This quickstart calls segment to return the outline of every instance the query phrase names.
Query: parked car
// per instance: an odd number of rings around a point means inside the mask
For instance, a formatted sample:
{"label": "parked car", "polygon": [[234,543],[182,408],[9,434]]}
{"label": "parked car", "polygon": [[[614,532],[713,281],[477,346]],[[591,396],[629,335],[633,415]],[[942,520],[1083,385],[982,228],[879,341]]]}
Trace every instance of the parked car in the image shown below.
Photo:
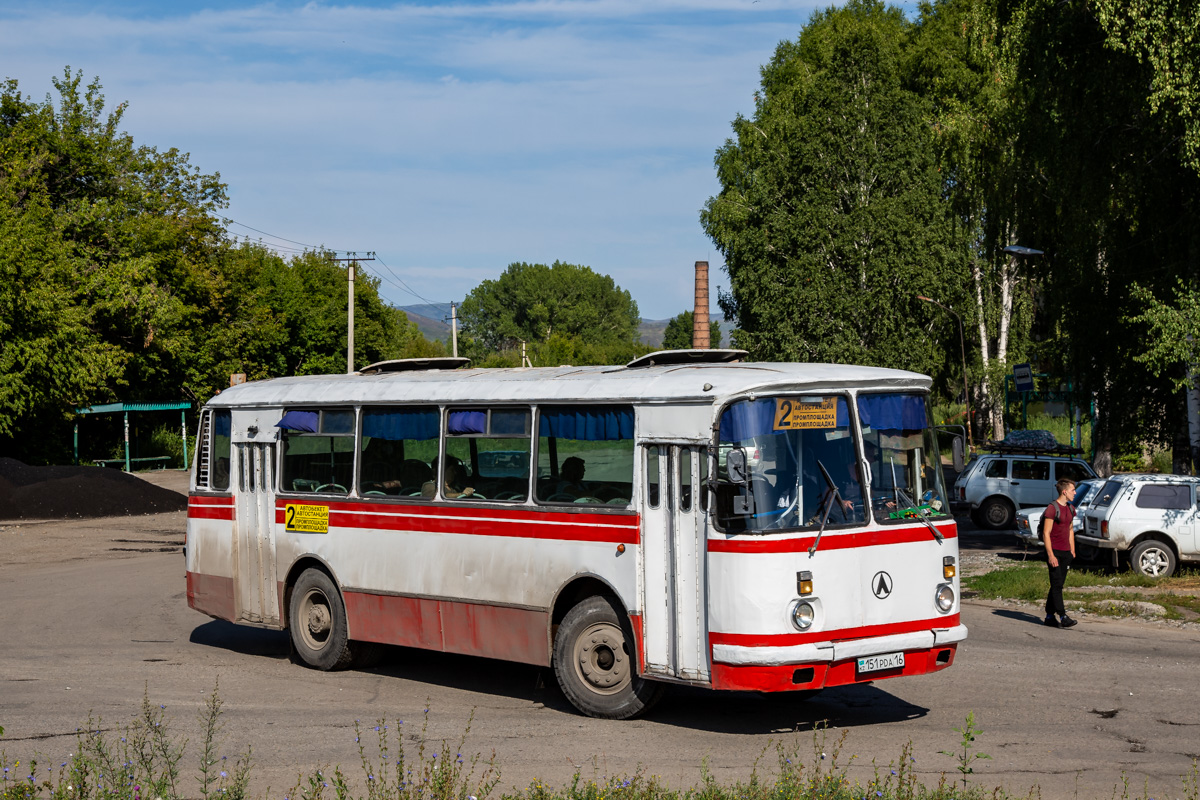
{"label": "parked car", "polygon": [[1077,482],[1097,477],[1092,467],[1076,454],[1081,452],[1074,448],[1040,449],[991,443],[990,452],[974,457],[958,477],[951,492],[952,506],[956,511],[969,510],[972,519],[978,526],[995,530],[1014,529],[1017,511],[1029,507],[1045,507],[1058,496],[1055,485],[1058,480],[1068,478]]}
{"label": "parked car", "polygon": [[1077,542],[1112,553],[1113,563],[1117,565],[1122,554],[1127,553],[1131,567],[1137,573],[1151,577],[1166,577],[1174,573],[1181,561],[1200,561],[1200,514],[1197,509],[1197,492],[1200,487],[1200,477],[1153,474],[1124,474],[1115,476],[1105,482],[1083,515],[1084,530],[1076,535]]}
{"label": "parked car", "polygon": [[[1017,511],[1017,525],[1018,537],[1024,542],[1039,547],[1043,547],[1042,534],[1042,520],[1046,505]],[[1082,480],[1077,484],[1075,497],[1072,502],[1076,512],[1073,527],[1077,535],[1083,530],[1082,514],[1105,481],[1099,478]]]}

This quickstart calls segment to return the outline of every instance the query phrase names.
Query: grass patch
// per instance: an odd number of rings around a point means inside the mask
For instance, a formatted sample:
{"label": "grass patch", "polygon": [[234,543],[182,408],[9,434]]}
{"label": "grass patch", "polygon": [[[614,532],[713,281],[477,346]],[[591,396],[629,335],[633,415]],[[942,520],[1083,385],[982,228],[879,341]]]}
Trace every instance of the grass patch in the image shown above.
{"label": "grass patch", "polygon": [[[1153,603],[1165,607],[1167,619],[1189,619],[1189,612],[1200,614],[1200,573],[1193,569],[1186,570],[1168,578],[1153,579],[1128,571],[1115,573],[1111,567],[1084,564],[1073,566],[1068,573],[1065,586],[1069,589],[1086,589],[1091,591],[1070,592],[1066,599],[1084,602],[1085,610],[1099,615],[1116,617],[1137,615],[1134,611],[1102,604],[1106,600]],[[1048,570],[1043,560],[1018,565],[963,579],[963,587],[979,597],[990,599],[1009,599],[1038,603],[1044,600],[1049,590]],[[1148,592],[1121,591],[1130,588],[1152,589]]]}

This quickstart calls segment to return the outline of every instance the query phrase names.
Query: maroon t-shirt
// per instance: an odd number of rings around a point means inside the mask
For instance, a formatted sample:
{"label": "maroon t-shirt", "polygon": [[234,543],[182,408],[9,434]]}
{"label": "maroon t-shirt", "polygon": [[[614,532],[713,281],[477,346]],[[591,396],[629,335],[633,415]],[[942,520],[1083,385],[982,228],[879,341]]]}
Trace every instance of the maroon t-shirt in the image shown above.
{"label": "maroon t-shirt", "polygon": [[[1070,551],[1070,534],[1075,516],[1075,509],[1073,505],[1059,506],[1057,501],[1052,501],[1044,510],[1042,519],[1051,521],[1050,539],[1052,550]],[[1058,509],[1056,521],[1056,508]]]}

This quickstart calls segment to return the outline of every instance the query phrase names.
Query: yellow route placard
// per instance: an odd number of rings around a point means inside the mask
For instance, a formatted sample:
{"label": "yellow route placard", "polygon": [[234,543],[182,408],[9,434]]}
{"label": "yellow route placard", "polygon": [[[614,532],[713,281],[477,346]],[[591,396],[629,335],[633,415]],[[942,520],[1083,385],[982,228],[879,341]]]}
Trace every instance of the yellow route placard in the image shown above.
{"label": "yellow route placard", "polygon": [[805,402],[792,398],[777,398],[773,429],[778,430],[827,429],[837,427],[837,398],[829,397],[817,402]]}
{"label": "yellow route placard", "polygon": [[329,507],[320,505],[294,504],[285,504],[285,531],[290,532],[315,533],[328,533]]}

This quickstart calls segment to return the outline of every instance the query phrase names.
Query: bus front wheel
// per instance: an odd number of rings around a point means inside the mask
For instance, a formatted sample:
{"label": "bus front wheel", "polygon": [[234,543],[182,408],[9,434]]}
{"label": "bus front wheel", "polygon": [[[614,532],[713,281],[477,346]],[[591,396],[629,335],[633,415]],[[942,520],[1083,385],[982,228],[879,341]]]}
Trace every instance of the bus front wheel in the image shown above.
{"label": "bus front wheel", "polygon": [[645,713],[660,698],[664,688],[661,684],[645,680],[637,675],[634,647],[618,611],[610,600],[593,595],[573,607],[559,626],[554,644],[554,669],[559,684],[566,697],[578,710],[591,717],[614,719],[629,719]]}
{"label": "bus front wheel", "polygon": [[321,570],[307,569],[301,574],[293,588],[289,612],[289,630],[294,649],[299,659],[309,666],[326,671],[347,668],[351,663],[352,659],[345,608],[337,588],[331,578]]}

